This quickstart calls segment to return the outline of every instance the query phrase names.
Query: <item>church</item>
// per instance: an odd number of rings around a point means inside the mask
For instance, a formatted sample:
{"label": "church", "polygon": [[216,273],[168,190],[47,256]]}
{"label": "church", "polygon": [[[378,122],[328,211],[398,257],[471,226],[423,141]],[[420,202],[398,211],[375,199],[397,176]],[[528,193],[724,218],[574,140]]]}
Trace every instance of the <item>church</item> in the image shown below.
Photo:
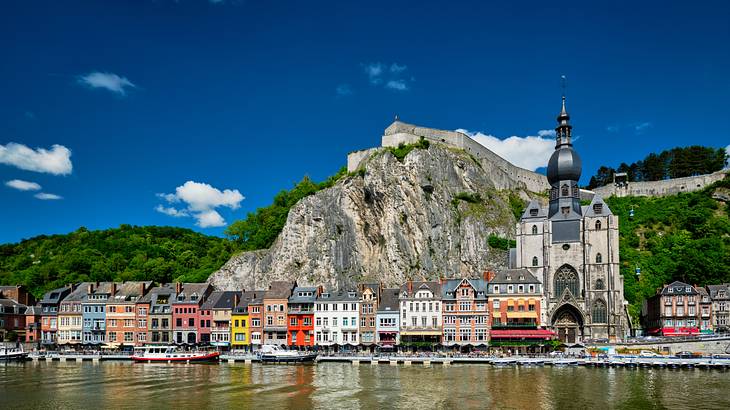
{"label": "church", "polygon": [[542,282],[543,296],[542,325],[556,332],[560,340],[566,343],[574,343],[589,339],[608,339],[612,341],[624,338],[627,334],[629,327],[623,292],[623,279],[619,267],[618,216],[614,215],[600,196],[595,194],[589,206],[581,205],[580,191],[578,184],[582,169],[581,159],[573,147],[571,139],[572,128],[563,95],[562,109],[557,119],[555,150],[548,162],[547,178],[550,185],[548,206],[542,206],[536,201],[531,201],[517,224],[516,235],[516,248],[511,262],[514,267],[527,269]]}

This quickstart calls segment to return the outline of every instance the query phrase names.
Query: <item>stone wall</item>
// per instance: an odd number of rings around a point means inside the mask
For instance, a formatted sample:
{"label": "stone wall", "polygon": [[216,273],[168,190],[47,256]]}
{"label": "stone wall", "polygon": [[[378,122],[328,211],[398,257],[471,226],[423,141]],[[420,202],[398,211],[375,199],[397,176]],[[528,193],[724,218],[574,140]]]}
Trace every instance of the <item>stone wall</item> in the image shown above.
{"label": "stone wall", "polygon": [[[674,354],[685,351],[707,354],[726,354],[730,353],[730,337],[720,337],[716,338],[701,339],[688,341],[684,340],[668,340],[640,343],[618,343],[614,345],[617,348],[624,348],[642,350],[657,350]],[[596,348],[602,345],[595,345]]]}
{"label": "stone wall", "polygon": [[[396,147],[400,144],[415,143],[422,137],[434,143],[439,143],[465,151],[479,161],[483,169],[492,175],[497,189],[526,189],[532,192],[545,192],[549,187],[546,176],[515,166],[463,133],[452,131],[440,130],[417,126],[396,121],[385,130],[381,143],[381,147]],[[348,155],[348,171],[354,172],[360,165],[370,154],[371,150],[355,151]]]}
{"label": "stone wall", "polygon": [[611,184],[597,188],[592,192],[604,198],[612,196],[663,196],[675,194],[682,192],[689,192],[699,190],[713,183],[723,179],[728,174],[728,170],[722,170],[711,174],[688,177],[657,181],[637,182],[630,182],[622,186]]}

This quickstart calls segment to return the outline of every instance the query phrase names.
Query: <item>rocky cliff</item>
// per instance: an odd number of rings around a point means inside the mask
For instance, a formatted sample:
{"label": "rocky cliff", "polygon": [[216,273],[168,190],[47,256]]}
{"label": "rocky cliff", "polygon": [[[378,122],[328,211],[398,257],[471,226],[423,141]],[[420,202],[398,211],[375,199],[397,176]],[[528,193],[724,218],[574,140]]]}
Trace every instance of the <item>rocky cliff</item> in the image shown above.
{"label": "rocky cliff", "polygon": [[360,166],[359,170],[342,179],[334,186],[302,200],[291,209],[284,229],[270,249],[240,254],[234,257],[208,279],[219,289],[265,288],[273,279],[295,279],[301,284],[322,284],[333,287],[350,285],[363,280],[381,281],[388,286],[397,285],[410,278],[433,278],[478,274],[488,268],[504,268],[507,262],[507,252],[489,247],[487,240],[490,234],[512,238],[514,233],[515,217],[509,204],[510,195],[528,199],[527,191],[498,191],[493,178],[473,156],[465,151],[444,145],[431,143],[427,148],[414,149],[399,161],[387,147],[373,150]]}

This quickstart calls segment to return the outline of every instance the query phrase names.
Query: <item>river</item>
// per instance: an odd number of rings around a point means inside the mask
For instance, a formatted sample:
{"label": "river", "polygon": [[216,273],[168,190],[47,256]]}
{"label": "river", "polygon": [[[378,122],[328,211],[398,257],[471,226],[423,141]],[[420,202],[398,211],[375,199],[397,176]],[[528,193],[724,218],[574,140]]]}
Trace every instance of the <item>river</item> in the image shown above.
{"label": "river", "polygon": [[489,365],[404,366],[334,363],[324,363],[316,365],[206,364],[135,364],[123,362],[37,362],[0,364],[0,409],[58,408],[63,409],[155,409],[159,408],[200,409],[295,409],[318,408],[324,409],[429,408],[478,408],[549,409],[588,408],[592,409],[679,408],[730,409],[730,372],[715,370],[689,370],[562,367],[493,367]]}

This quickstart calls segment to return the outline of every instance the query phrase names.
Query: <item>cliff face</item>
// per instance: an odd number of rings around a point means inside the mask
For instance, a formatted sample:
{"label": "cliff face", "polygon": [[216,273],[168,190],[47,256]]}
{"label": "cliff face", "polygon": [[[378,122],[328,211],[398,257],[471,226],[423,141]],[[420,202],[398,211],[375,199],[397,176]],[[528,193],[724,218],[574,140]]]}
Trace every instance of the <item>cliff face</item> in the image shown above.
{"label": "cliff face", "polygon": [[386,148],[375,149],[362,164],[360,172],[341,180],[334,186],[302,200],[291,209],[283,231],[270,249],[240,254],[234,257],[208,279],[219,289],[265,288],[274,279],[295,279],[301,284],[322,284],[333,287],[350,285],[363,280],[381,281],[388,286],[398,285],[409,278],[435,278],[478,274],[488,268],[504,268],[507,262],[507,252],[490,248],[486,241],[490,234],[513,238],[515,219],[508,202],[508,195],[520,195],[526,200],[527,192],[499,192],[491,177],[473,157],[464,151],[432,143],[428,149],[414,149],[401,162]]}

